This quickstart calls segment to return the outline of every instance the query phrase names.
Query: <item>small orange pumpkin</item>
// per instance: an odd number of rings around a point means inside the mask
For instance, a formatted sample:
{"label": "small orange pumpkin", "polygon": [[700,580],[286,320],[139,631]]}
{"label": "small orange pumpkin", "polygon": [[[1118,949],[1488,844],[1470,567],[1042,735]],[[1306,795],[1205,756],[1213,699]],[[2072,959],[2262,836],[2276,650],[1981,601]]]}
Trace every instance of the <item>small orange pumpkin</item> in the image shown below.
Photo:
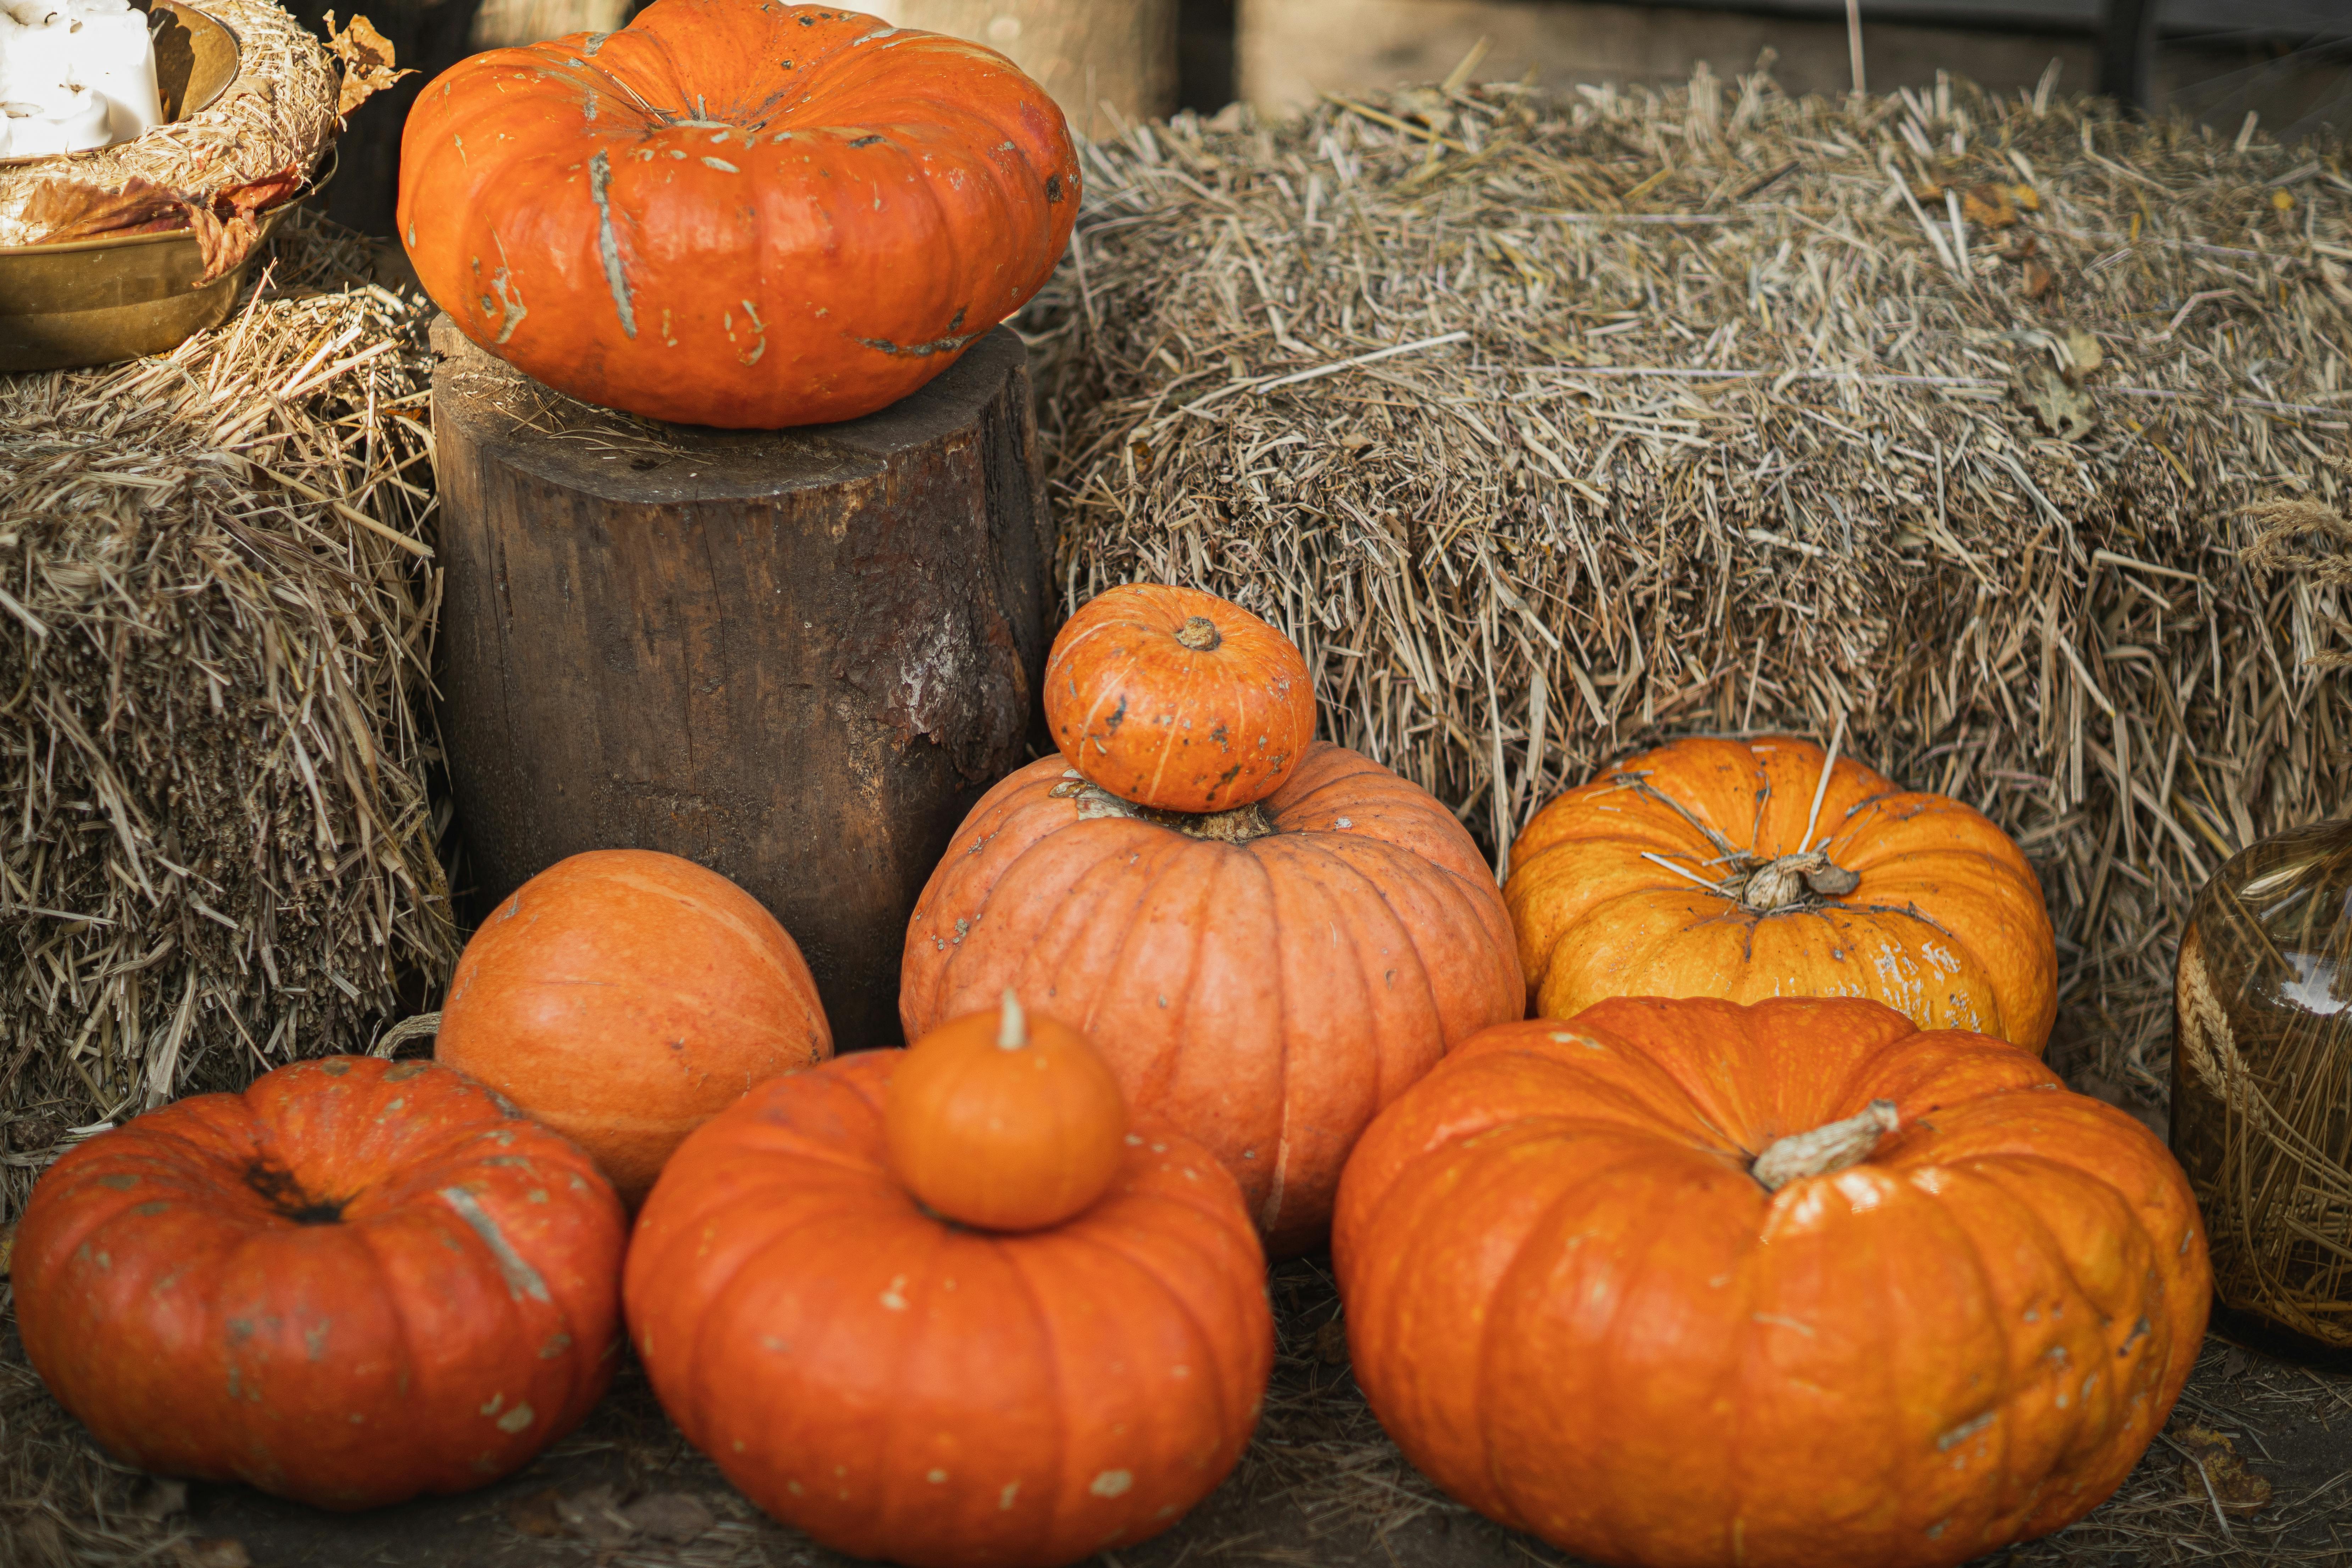
{"label": "small orange pumpkin", "polygon": [[1547,1017],[1570,1016],[1617,995],[1716,996],[1743,1003],[1789,995],[1864,996],[1895,1007],[1924,1028],[1960,1028],[1994,1035],[2040,1054],[2055,1016],[2056,950],[2039,882],[2020,848],[1979,812],[1941,795],[1903,790],[1878,773],[1797,737],[1679,740],[1625,760],[1545,805],[1514,844],[1506,891],[1534,1008]]}
{"label": "small orange pumpkin", "polygon": [[1286,781],[1311,742],[1315,720],[1313,682],[1297,647],[1279,629],[1217,595],[1181,586],[1132,584],[1108,590],[1088,602],[1060,629],[1050,652],[1044,685],[1045,715],[1058,748],[1082,776],[1121,799],[1155,808],[1193,814],[1227,810],[1264,799]]}
{"label": "small orange pumpkin", "polygon": [[647,850],[601,850],[572,856],[523,884],[473,934],[454,973],[436,1042],[435,1058],[479,1078],[587,1150],[632,1209],[642,1201],[673,1148],[695,1127],[762,1080],[830,1057],[833,1039],[813,979],[792,938],[762,905],[724,877],[676,856]]}
{"label": "small orange pumpkin", "polygon": [[1124,1098],[1108,1065],[1082,1035],[1047,1016],[1027,1015],[1009,989],[1001,1008],[953,1019],[918,1041],[890,1079],[884,1122],[889,1171],[918,1199],[948,1219],[989,1229],[1023,1232],[1056,1225],[1086,1209],[1104,1194],[1123,1159],[1128,1120]]}

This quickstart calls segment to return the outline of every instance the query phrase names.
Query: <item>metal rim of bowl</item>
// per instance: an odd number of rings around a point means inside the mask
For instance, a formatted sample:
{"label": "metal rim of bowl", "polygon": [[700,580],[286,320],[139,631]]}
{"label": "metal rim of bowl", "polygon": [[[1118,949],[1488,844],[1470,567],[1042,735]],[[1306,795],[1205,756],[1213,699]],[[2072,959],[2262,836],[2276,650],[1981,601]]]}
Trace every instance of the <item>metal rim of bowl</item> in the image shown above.
{"label": "metal rim of bowl", "polygon": [[[242,73],[242,43],[235,29],[225,22],[184,0],[153,0],[148,10],[151,30],[155,14],[163,10],[200,18],[203,23],[219,31],[231,51],[231,68],[201,103],[181,105],[179,114],[170,123],[181,123],[207,110],[223,97]],[[14,168],[58,159],[86,160],[128,142],[69,153],[0,158],[0,168]]]}
{"label": "metal rim of bowl", "polygon": [[[16,247],[0,247],[0,264],[13,257],[42,256],[180,242],[194,243],[193,231],[185,226],[171,229]],[[319,172],[303,186],[274,206],[257,210],[254,216],[264,223],[273,222],[294,206],[325,190],[339,169],[339,146],[331,143],[319,165]]]}

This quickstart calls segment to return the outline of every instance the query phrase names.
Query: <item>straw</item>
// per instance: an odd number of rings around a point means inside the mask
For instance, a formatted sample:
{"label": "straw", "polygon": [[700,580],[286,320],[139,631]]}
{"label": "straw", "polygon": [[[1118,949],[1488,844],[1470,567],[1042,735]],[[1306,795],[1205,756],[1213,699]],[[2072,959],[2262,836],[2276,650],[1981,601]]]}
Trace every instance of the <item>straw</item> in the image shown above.
{"label": "straw", "polygon": [[425,772],[438,755],[425,702],[440,580],[429,559],[429,434],[417,417],[430,374],[423,298],[373,284],[366,240],[299,213],[280,231],[235,316],[169,354],[106,369],[0,378],[0,776],[7,779],[0,880],[0,1220],[63,1144],[173,1095],[233,1086],[293,1058],[365,1048],[382,1019],[438,989],[457,948],[438,844],[447,816],[429,800]]}
{"label": "straw", "polygon": [[1999,98],[1952,79],[1884,98],[1790,99],[1763,71],[1664,91],[1484,85],[1322,104],[1294,122],[1184,116],[1090,148],[1075,260],[1023,320],[1036,346],[1066,606],[1123,580],[1168,579],[1221,591],[1286,627],[1317,670],[1324,734],[1380,759],[1444,799],[1494,857],[1543,800],[1636,748],[1681,732],[1845,731],[1844,751],[1912,785],[1965,798],[2020,839],[2041,873],[2061,940],[2059,1065],[2104,1075],[2146,1109],[2165,1099],[2173,947],[2189,896],[2241,845],[2352,799],[2352,715],[2332,670],[2352,661],[2352,533],[2340,468],[2352,419],[2352,182],[2285,173],[2343,167],[2342,143],[2235,146],[2181,121],[2144,124],[2051,91]]}

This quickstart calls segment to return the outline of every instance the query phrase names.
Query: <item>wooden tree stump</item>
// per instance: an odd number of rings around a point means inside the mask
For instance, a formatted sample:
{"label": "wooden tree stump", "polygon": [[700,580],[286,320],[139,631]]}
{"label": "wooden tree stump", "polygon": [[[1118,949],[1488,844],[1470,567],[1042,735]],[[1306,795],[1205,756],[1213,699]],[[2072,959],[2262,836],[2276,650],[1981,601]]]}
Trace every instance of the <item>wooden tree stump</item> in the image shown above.
{"label": "wooden tree stump", "polygon": [[732,432],[658,425],[592,407],[550,390],[473,346],[444,315],[433,328],[440,554],[446,573],[441,626],[442,724],[470,877],[484,909],[559,858],[596,847],[647,847],[681,855],[733,879],[774,912],[804,951],[843,1048],[895,1043],[900,951],[911,906],[958,823],[982,790],[1019,763],[1045,657],[1050,544],[1023,344],[1001,328],[920,393],[864,420],[789,432]]}

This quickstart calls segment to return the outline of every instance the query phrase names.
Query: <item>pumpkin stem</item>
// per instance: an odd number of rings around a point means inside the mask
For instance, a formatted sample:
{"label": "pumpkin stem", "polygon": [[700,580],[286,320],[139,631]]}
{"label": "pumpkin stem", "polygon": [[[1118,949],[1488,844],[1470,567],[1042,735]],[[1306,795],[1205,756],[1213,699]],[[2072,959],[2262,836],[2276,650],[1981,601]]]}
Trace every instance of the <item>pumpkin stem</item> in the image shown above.
{"label": "pumpkin stem", "polygon": [[1222,644],[1222,636],[1212,621],[1203,616],[1194,616],[1187,618],[1176,635],[1177,641],[1188,649],[1205,652],[1213,650]]}
{"label": "pumpkin stem", "polygon": [[1900,1122],[1895,1102],[1884,1099],[1873,1100],[1862,1113],[1775,1141],[1752,1161],[1748,1173],[1770,1193],[1795,1180],[1832,1173],[1856,1164],[1869,1156],[1885,1135],[1895,1131]]}
{"label": "pumpkin stem", "polygon": [[1049,792],[1055,798],[1076,798],[1080,821],[1112,816],[1141,820],[1173,829],[1193,838],[1239,845],[1279,832],[1262,802],[1205,814],[1187,814],[1139,805],[1110,794],[1072,769]]}
{"label": "pumpkin stem", "polygon": [[248,1187],[281,1216],[302,1226],[339,1223],[348,1200],[315,1198],[304,1191],[291,1173],[257,1160],[247,1167],[246,1177]]}
{"label": "pumpkin stem", "polygon": [[1853,891],[1861,880],[1857,872],[1835,865],[1822,849],[1781,856],[1754,869],[1734,893],[1743,907],[1754,912],[1769,913],[1791,905],[1810,896],[1836,897]]}
{"label": "pumpkin stem", "polygon": [[1001,1015],[1001,1026],[997,1042],[999,1048],[1010,1051],[1024,1048],[1029,1044],[1025,1026],[1025,1015],[1013,989],[1008,986],[1003,993]]}

